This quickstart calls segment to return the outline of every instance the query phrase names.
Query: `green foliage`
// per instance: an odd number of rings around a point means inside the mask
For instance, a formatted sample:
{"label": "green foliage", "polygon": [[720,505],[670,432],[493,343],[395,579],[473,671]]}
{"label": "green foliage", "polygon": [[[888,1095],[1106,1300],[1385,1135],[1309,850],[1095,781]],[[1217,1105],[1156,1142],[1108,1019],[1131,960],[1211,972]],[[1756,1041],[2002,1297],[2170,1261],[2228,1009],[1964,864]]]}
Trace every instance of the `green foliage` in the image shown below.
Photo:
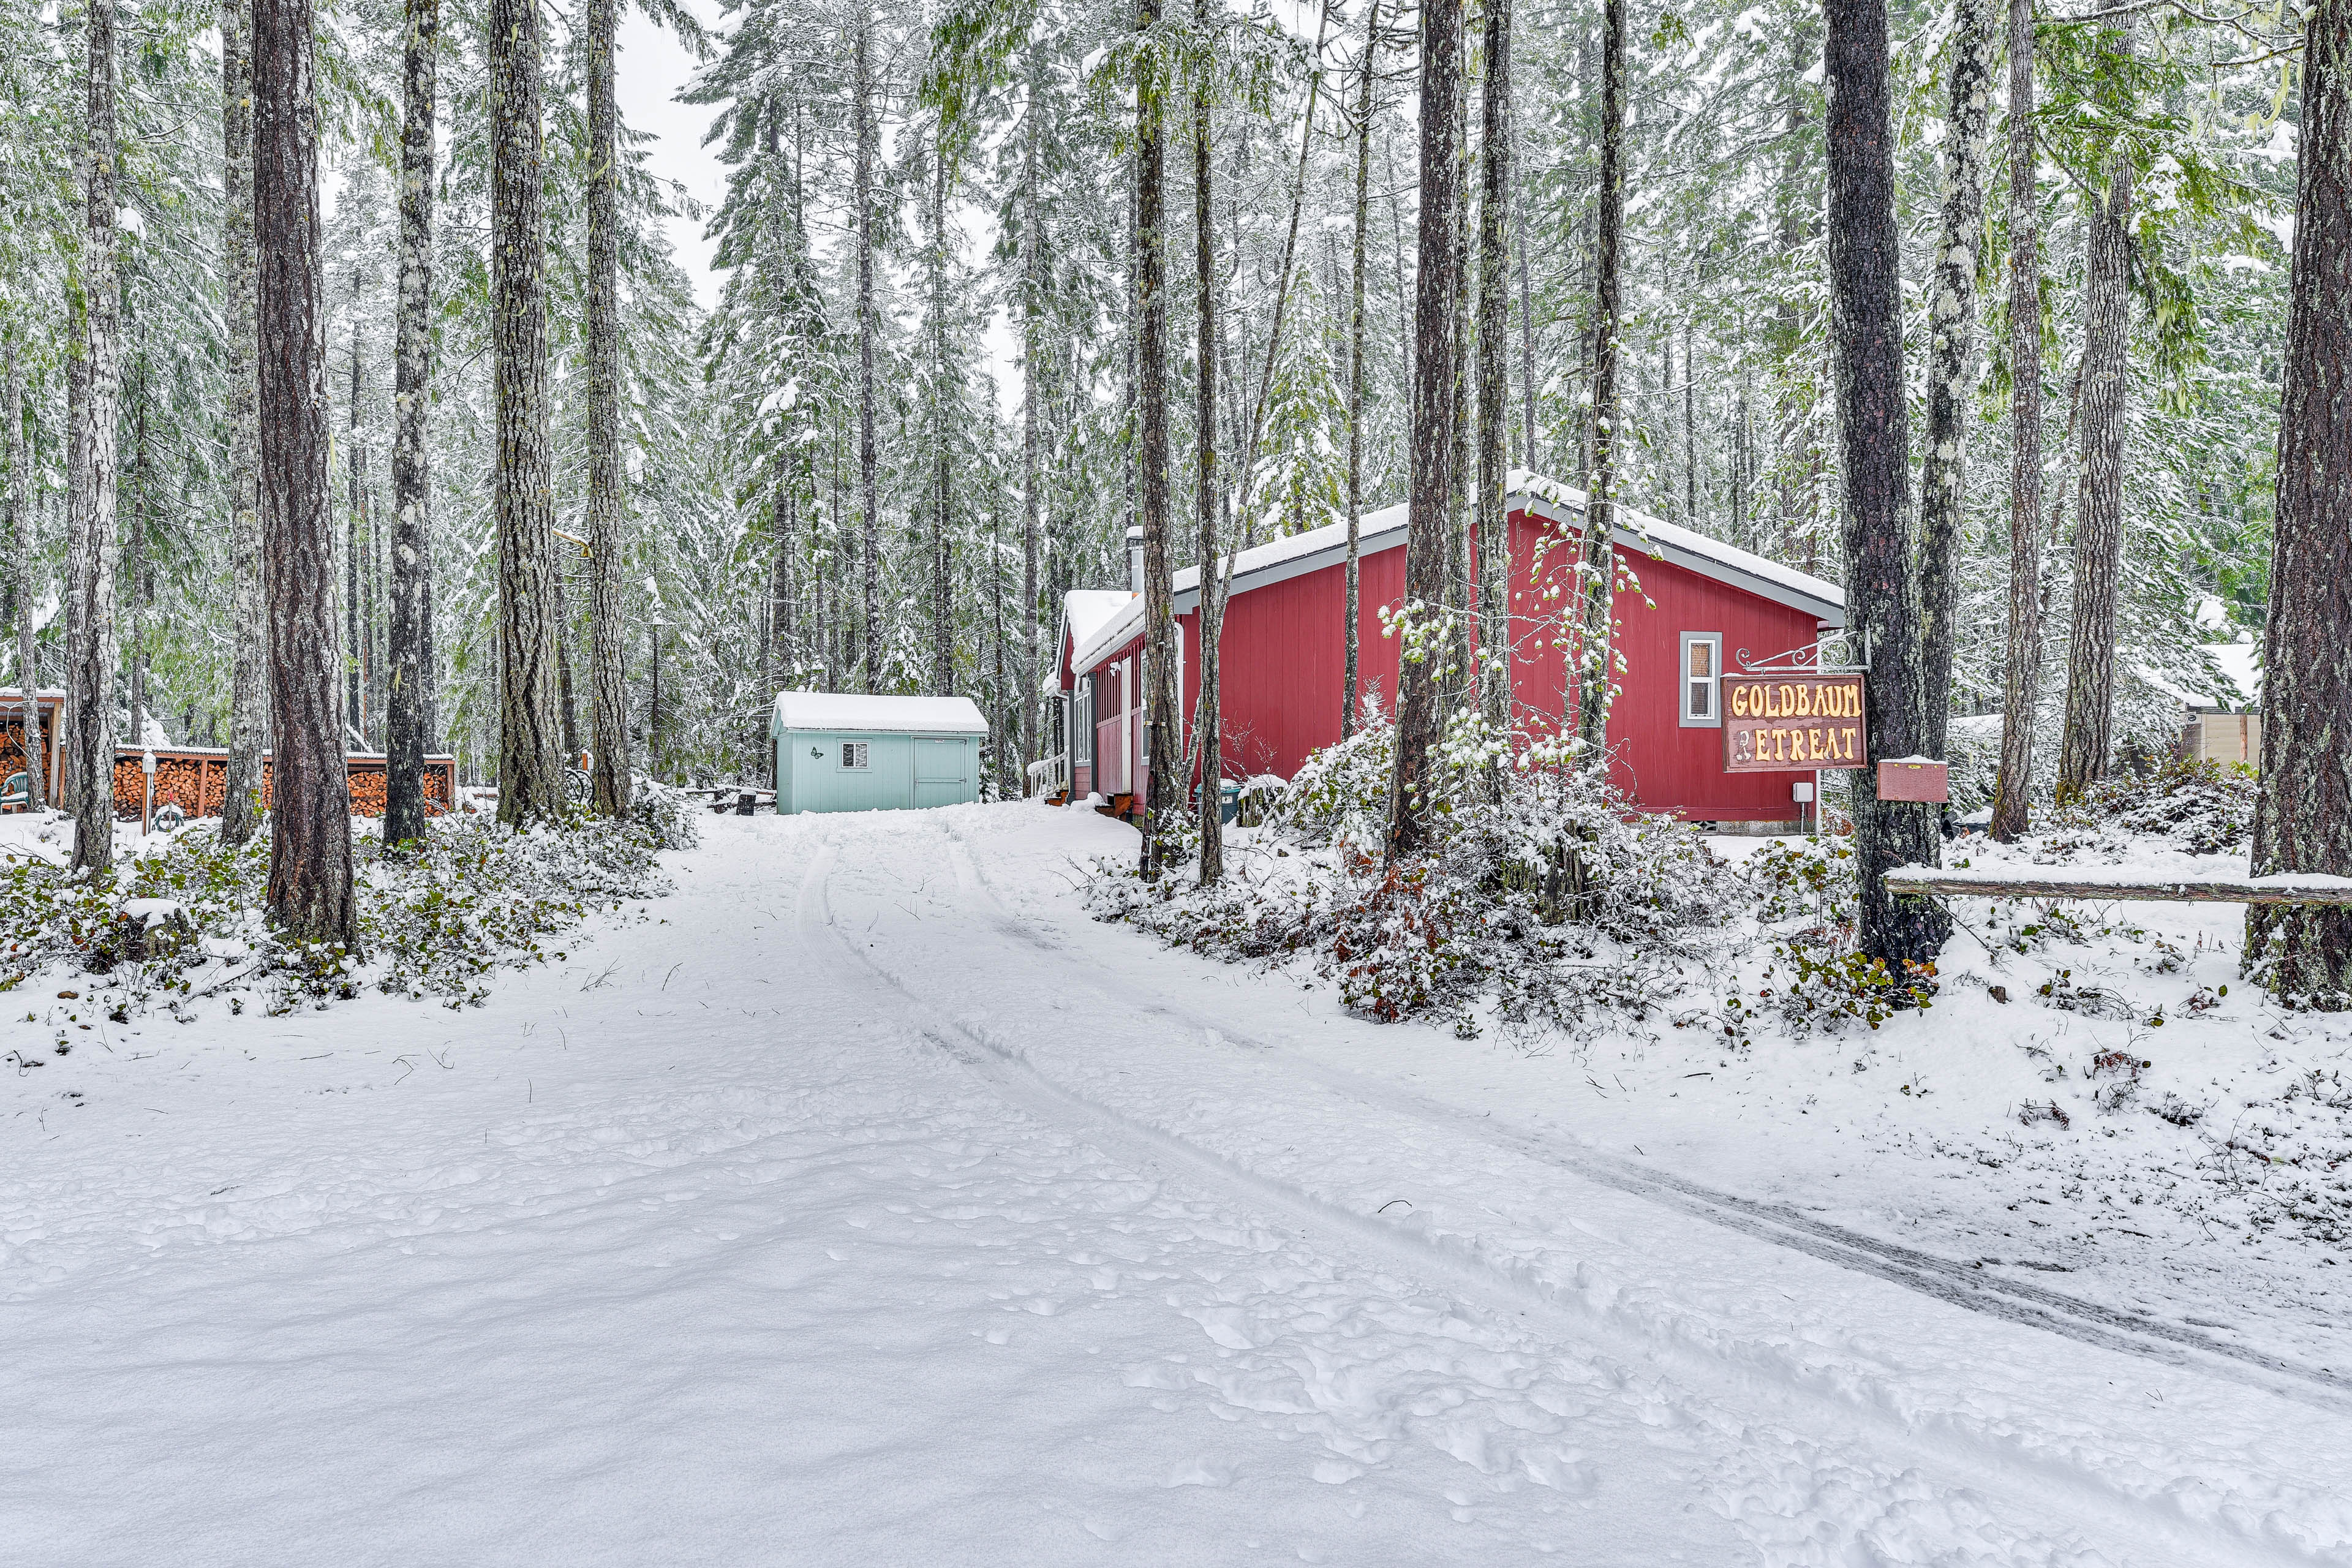
{"label": "green foliage", "polygon": [[[425,839],[385,856],[375,837],[355,835],[359,951],[284,941],[263,921],[270,855],[266,835],[232,847],[208,825],[187,829],[161,851],[121,862],[108,875],[80,879],[43,859],[12,858],[0,874],[0,922],[10,933],[0,968],[18,980],[50,969],[105,975],[129,1005],[175,1007],[198,990],[260,988],[272,1013],[356,996],[366,989],[462,1006],[484,1000],[492,970],[568,959],[568,949],[558,944],[593,913],[617,913],[625,902],[658,897],[670,890],[656,862],[665,827],[583,817],[565,826],[514,834],[486,816],[436,819]],[[165,921],[182,932],[166,942],[148,937]]]}

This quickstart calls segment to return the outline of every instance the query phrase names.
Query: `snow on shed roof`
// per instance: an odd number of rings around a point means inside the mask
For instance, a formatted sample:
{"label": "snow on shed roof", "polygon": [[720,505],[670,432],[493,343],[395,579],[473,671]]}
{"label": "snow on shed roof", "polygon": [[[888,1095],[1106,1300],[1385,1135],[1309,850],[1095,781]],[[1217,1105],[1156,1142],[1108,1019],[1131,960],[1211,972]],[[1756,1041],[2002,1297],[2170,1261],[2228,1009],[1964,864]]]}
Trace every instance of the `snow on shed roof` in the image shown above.
{"label": "snow on shed roof", "polygon": [[777,694],[774,718],[779,728],[789,730],[908,733],[986,734],[990,726],[975,703],[965,697],[899,696],[788,691]]}
{"label": "snow on shed roof", "polygon": [[[1620,502],[1614,542],[1814,614],[1826,625],[1842,626],[1844,620],[1843,590],[1836,585],[1687,529],[1649,517]],[[1234,589],[1237,594],[1315,571],[1344,559],[1347,528],[1343,521],[1244,550],[1233,558]],[[1084,672],[1139,634],[1143,609],[1139,595],[1123,593],[1103,596],[1117,601],[1116,611],[1087,636],[1073,626],[1073,670]],[[1513,469],[1508,476],[1507,505],[1557,521],[1575,521],[1584,515],[1585,492],[1526,470]],[[1403,545],[1410,508],[1400,504],[1363,515],[1359,521],[1359,554],[1370,554]],[[1198,605],[1199,572],[1195,566],[1173,574],[1174,608],[1179,615]]]}

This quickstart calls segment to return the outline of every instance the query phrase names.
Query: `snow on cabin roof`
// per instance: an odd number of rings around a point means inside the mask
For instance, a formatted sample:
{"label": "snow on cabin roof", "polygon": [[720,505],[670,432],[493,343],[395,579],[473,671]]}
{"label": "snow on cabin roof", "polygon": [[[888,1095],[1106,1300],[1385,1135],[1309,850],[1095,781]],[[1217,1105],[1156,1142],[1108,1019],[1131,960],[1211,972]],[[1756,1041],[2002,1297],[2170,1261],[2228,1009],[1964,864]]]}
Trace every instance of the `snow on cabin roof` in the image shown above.
{"label": "snow on cabin roof", "polygon": [[1136,596],[1129,589],[1114,590],[1071,590],[1065,596],[1064,616],[1074,647],[1083,645],[1093,634],[1127,606]]}
{"label": "snow on cabin roof", "polygon": [[2193,709],[2252,712],[2259,704],[2263,689],[2260,644],[2247,641],[2203,645],[2200,650],[2211,663],[2213,674],[2200,679],[2193,672],[2178,679],[2150,666],[2133,662],[2131,668],[2146,684]]}
{"label": "snow on cabin roof", "polygon": [[957,734],[986,734],[990,726],[974,701],[965,697],[898,696],[785,691],[775,699],[775,722],[784,730]]}
{"label": "snow on cabin roof", "polygon": [[[1826,626],[1843,626],[1843,591],[1836,585],[1687,529],[1664,522],[1619,503],[1614,542],[1813,614]],[[1245,549],[1232,558],[1234,592],[1242,593],[1321,569],[1345,558],[1347,526],[1343,521]],[[1139,634],[1143,612],[1140,596],[1120,592],[1101,596],[1117,601],[1116,611],[1087,637],[1073,626],[1072,669],[1084,672]],[[1524,469],[1508,474],[1507,506],[1559,522],[1582,518],[1585,492]],[[1359,521],[1359,555],[1369,555],[1404,544],[1410,508],[1400,504],[1363,515]],[[1174,574],[1174,608],[1179,615],[1198,605],[1199,571],[1195,566]]]}

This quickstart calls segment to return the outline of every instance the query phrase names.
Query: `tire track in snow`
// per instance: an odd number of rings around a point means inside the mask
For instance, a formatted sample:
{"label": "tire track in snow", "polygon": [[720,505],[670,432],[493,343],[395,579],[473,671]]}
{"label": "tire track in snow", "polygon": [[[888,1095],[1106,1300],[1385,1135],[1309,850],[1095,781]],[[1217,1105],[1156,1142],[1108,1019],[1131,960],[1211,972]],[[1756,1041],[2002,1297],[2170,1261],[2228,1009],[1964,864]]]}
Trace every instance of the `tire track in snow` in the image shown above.
{"label": "tire track in snow", "polygon": [[991,906],[988,917],[998,932],[1056,959],[1078,982],[1123,1000],[1131,1007],[1284,1058],[1286,1065],[1338,1094],[1417,1120],[1444,1122],[1468,1135],[1747,1236],[1897,1285],[1968,1310],[2172,1366],[2190,1367],[2333,1414],[2352,1415],[2352,1375],[2221,1340],[2186,1324],[2100,1303],[2032,1282],[1986,1274],[1979,1267],[1828,1222],[1778,1203],[1748,1197],[1575,1143],[1563,1132],[1558,1142],[1518,1131],[1393,1084],[1339,1069],[1203,1015],[1101,968],[1083,966],[1066,946],[1041,935],[1008,912],[963,839],[943,823],[951,848]]}
{"label": "tire track in snow", "polygon": [[[1710,1346],[1674,1334],[1648,1336],[1559,1296],[1534,1279],[1444,1240],[1423,1237],[1263,1174],[1067,1088],[925,997],[858,945],[833,911],[828,879],[837,861],[838,833],[826,835],[803,881],[798,900],[803,931],[814,939],[820,925],[859,973],[881,983],[906,1008],[908,1026],[1013,1108],[1091,1144],[1112,1160],[1186,1181],[1243,1207],[1273,1216],[1343,1256],[1369,1251],[1406,1278],[1431,1279],[1501,1321],[1524,1322],[1558,1344],[1581,1346],[1612,1359],[1628,1377],[1668,1378],[1657,1395],[1698,1426],[1749,1450],[1777,1449],[1783,1459],[1777,1489],[1758,1485],[1750,1498],[1823,1497],[1844,1492],[1867,1477],[1890,1497],[1941,1473],[1939,1490],[1984,1505],[2028,1504],[2041,1533],[2033,1557],[1996,1555],[1998,1563],[2096,1563],[2112,1561],[2067,1536],[2085,1513],[2101,1520],[2105,1545],[2128,1542],[2133,1563],[2339,1563],[2349,1560],[2282,1538],[2269,1519],[2231,1509],[2207,1510],[2171,1489],[2134,1495],[2099,1473],[2003,1445],[2000,1435],[1946,1422],[1937,1445],[1896,1411],[1781,1375],[1759,1361],[1742,1367]],[[1801,1435],[1783,1412],[1750,1419],[1737,1413],[1759,1394],[1872,1428],[1867,1455],[1832,1453],[1828,1442]],[[1032,935],[1005,912],[960,837],[947,828],[948,861],[960,886],[986,899],[988,925],[1075,966],[1068,953]],[[1146,1010],[1228,1035],[1233,1031],[1132,993]],[[1875,1555],[1865,1527],[1846,1542],[1874,1561],[1905,1561]],[[1426,1121],[1434,1108],[1406,1095],[1410,1112]],[[1082,979],[1099,991],[1108,976],[1088,969]],[[898,834],[888,829],[857,835],[871,844]],[[1789,1485],[1790,1468],[1808,1474],[1811,1485]],[[1314,1066],[1286,1049],[1285,1061]],[[1664,1200],[1666,1188],[1636,1194]]]}

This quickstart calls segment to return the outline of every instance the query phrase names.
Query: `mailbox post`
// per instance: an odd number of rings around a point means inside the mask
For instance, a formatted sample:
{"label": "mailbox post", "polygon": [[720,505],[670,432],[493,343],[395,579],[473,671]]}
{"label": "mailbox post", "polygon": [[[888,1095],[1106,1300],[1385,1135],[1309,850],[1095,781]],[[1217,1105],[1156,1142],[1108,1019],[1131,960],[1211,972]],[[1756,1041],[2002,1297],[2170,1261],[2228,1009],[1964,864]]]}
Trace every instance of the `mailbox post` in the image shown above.
{"label": "mailbox post", "polygon": [[143,751],[142,764],[143,778],[142,832],[143,837],[152,832],[154,785],[157,769],[157,760],[152,747]]}

